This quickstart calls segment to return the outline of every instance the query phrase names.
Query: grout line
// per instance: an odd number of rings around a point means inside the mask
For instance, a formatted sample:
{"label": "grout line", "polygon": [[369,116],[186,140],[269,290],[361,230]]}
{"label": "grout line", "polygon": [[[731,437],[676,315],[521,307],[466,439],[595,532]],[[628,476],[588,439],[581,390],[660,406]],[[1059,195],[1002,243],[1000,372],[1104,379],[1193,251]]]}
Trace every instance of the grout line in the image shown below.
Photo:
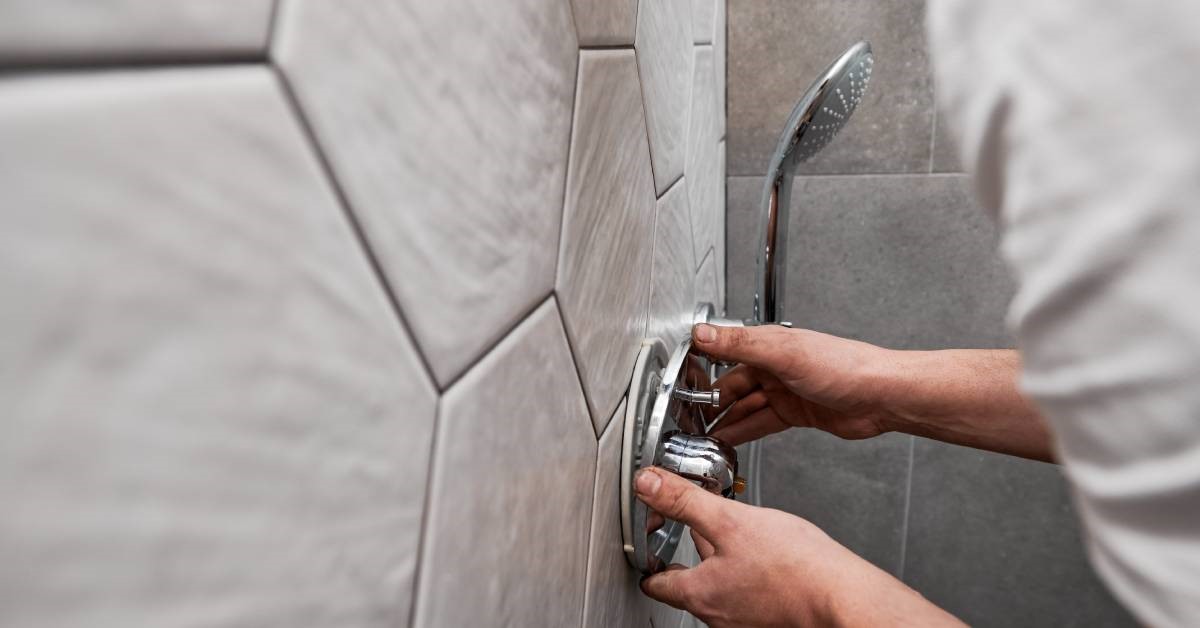
{"label": "grout line", "polygon": [[515,319],[514,323],[500,331],[495,340],[484,346],[479,352],[478,356],[473,363],[448,380],[446,384],[438,389],[439,394],[444,394],[452,388],[476,367],[475,366],[493,351],[534,313],[548,301],[554,294],[552,289],[546,296],[536,299],[532,306],[521,312]]}
{"label": "grout line", "polygon": [[670,182],[664,190],[662,194],[657,196],[655,200],[659,200],[666,196],[675,186],[681,183],[684,179],[684,175],[680,173],[680,175]]}
{"label": "grout line", "polygon": [[378,258],[368,240],[365,231],[351,207],[348,196],[336,176],[332,163],[321,149],[315,130],[305,115],[296,94],[282,69],[269,62],[266,66],[272,71],[280,85],[287,104],[292,111],[315,156],[365,258],[395,316],[396,322],[413,346],[426,375],[439,391],[438,382],[431,365],[404,314],[397,297]]}
{"label": "grout line", "polygon": [[282,5],[285,0],[273,0],[270,14],[268,19],[267,34],[264,51],[268,59],[273,58],[271,52],[279,26],[280,18],[282,11]]}
{"label": "grout line", "polygon": [[[574,345],[571,332],[562,309],[557,302],[557,290],[550,296],[559,319],[571,355],[575,373],[580,387],[580,391],[584,398],[585,405],[597,442],[604,431],[597,428],[597,421],[593,412],[589,394],[583,380],[579,354]],[[615,411],[615,407],[609,411],[609,416]]]}
{"label": "grout line", "polygon": [[423,579],[422,568],[424,563],[427,533],[429,528],[432,496],[434,492],[439,443],[443,440],[440,436],[440,432],[443,428],[442,412],[443,408],[443,398],[440,394],[435,403],[434,423],[429,450],[425,483],[425,490],[420,518],[417,549],[413,571],[412,598],[409,611],[408,626],[415,625],[419,601],[420,585]]}
{"label": "grout line", "polygon": [[5,65],[0,62],[0,78],[49,72],[83,72],[190,68],[206,66],[247,65],[261,65],[269,61],[265,51],[261,54],[228,53],[209,56],[158,56],[141,58],[118,56],[93,60],[70,59],[58,60],[45,59],[24,61],[16,60],[14,65]]}
{"label": "grout line", "polygon": [[909,435],[909,441],[908,464],[902,526],[899,563],[897,577],[899,580],[903,581],[905,571],[910,511],[911,507],[911,492],[913,477],[915,442],[916,437]]}
{"label": "grout line", "polygon": [[[942,177],[964,177],[969,176],[964,172],[936,172],[932,173],[918,172],[908,172],[904,173],[856,173],[796,174],[797,178],[809,179],[864,178],[919,178]],[[765,174],[748,175],[744,174],[729,174],[726,179],[765,179]]]}
{"label": "grout line", "polygon": [[584,50],[591,51],[618,50],[634,50],[635,46],[632,44],[615,44],[613,45],[597,45],[581,46],[578,48],[582,51]]}
{"label": "grout line", "polygon": [[578,113],[582,81],[580,75],[582,66],[583,50],[577,53],[575,76],[575,84],[573,94],[571,122],[566,143],[566,153],[563,160],[564,170],[563,191],[557,214],[559,218],[559,233],[554,251],[555,255],[554,260],[553,287],[558,285],[563,250],[562,245],[566,237],[567,219],[566,203],[572,174],[571,153]]}
{"label": "grout line", "polygon": [[[641,74],[641,62],[642,56],[637,54],[636,50],[634,50],[635,73],[637,74],[639,93],[639,103],[642,107],[643,119],[643,125],[647,142],[647,154],[652,176],[652,184],[655,189],[656,200],[662,196],[658,194],[657,187],[657,168],[654,162],[654,150],[651,144],[648,115],[645,104],[646,101],[644,84]],[[670,188],[670,184],[662,193],[665,194]],[[682,171],[679,177],[682,178]],[[686,151],[686,144],[684,148]]]}

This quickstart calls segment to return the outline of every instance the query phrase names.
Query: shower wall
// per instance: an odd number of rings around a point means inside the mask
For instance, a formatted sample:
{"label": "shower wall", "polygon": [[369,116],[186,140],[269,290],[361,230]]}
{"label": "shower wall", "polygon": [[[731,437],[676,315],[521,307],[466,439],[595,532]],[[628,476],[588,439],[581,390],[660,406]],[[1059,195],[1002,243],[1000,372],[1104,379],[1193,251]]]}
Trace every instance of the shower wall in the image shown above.
{"label": "shower wall", "polygon": [[644,598],[621,552],[617,502],[623,399],[640,341],[649,335],[673,343],[686,336],[696,301],[723,303],[725,252],[724,0],[245,0],[241,2],[9,0],[0,4],[0,346],[0,504],[0,626],[681,626],[693,618]]}
{"label": "shower wall", "polygon": [[[995,250],[996,228],[976,205],[968,178],[935,109],[923,25],[922,0],[731,0],[729,8],[728,265],[729,305],[732,315],[748,315],[754,269],[753,247],[767,158],[794,102],[829,61],[860,38],[871,41],[877,58],[870,91],[845,130],[803,170],[793,192],[785,312],[796,325],[901,349],[1010,347],[1003,317],[1014,286]],[[769,438],[764,445],[762,496],[764,503],[811,519],[838,540],[974,626],[1132,626],[1089,569],[1065,484],[1055,466],[965,449],[899,434],[850,443],[818,432],[796,430]]]}

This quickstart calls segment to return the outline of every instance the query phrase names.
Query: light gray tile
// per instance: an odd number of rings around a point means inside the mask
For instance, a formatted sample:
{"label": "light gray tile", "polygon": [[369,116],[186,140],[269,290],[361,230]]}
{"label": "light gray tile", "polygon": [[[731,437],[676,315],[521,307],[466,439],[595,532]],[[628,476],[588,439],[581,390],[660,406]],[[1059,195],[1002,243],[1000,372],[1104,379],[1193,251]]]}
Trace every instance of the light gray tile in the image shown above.
{"label": "light gray tile", "polygon": [[[578,54],[569,3],[549,0],[406,2],[295,0],[283,4],[272,55],[281,65],[372,246],[440,386],[449,384],[552,291]],[[499,59],[520,72],[497,71]]]}
{"label": "light gray tile", "polygon": [[820,431],[809,429],[794,429],[767,438],[764,443],[762,472],[761,476],[763,505],[786,511],[811,521],[844,546],[888,572],[898,574],[901,566],[904,531],[905,501],[911,436],[892,434],[861,441],[845,441]]}
{"label": "light gray tile", "polygon": [[444,394],[440,414],[415,621],[417,626],[479,626],[503,623],[522,626],[563,626],[579,624],[584,601],[589,529],[598,448],[554,300],[546,301]]}
{"label": "light gray tile", "polygon": [[634,43],[635,23],[638,7],[638,0],[571,0],[578,34],[579,46],[599,46],[630,45]]}
{"label": "light gray tile", "polygon": [[1113,600],[1088,565],[1066,486],[1057,466],[917,439],[914,463],[905,580],[932,601],[975,626],[1136,626],[1136,622]]}
{"label": "light gray tile", "polygon": [[[713,36],[714,56],[714,66],[716,78],[716,88],[718,103],[718,120],[719,136],[724,140],[727,130],[727,59],[728,55],[727,36],[727,0],[717,0],[716,16]],[[726,174],[724,163],[722,165],[722,177]]]}
{"label": "light gray tile", "polygon": [[[831,177],[799,177],[793,192],[784,312],[788,318],[800,326],[897,348],[1004,347],[1012,345],[1002,321],[1014,286],[996,249],[996,229],[974,200],[969,179],[963,175]],[[754,246],[762,178],[736,178],[730,181],[730,270],[732,301],[743,315],[748,311],[754,273]]]}
{"label": "light gray tile", "polygon": [[711,303],[715,305],[720,305],[719,287],[715,257],[715,251],[710,249],[706,254],[696,274],[695,281],[695,292],[697,301]]}
{"label": "light gray tile", "polygon": [[719,168],[717,197],[719,206],[716,212],[716,233],[715,238],[716,266],[718,285],[718,293],[720,300],[718,304],[718,311],[724,311],[726,302],[726,277],[727,255],[726,251],[727,229],[726,209],[727,197],[727,179],[725,175],[726,163],[726,143],[723,139],[718,146],[718,156]]}
{"label": "light gray tile", "polygon": [[959,156],[957,139],[948,123],[939,112],[937,120],[935,119],[931,167],[931,171],[937,173],[960,173],[964,171],[963,165]]}
{"label": "light gray tile", "polygon": [[594,495],[587,581],[587,600],[585,604],[584,628],[606,628],[616,626],[649,626],[651,617],[657,611],[661,614],[669,613],[670,609],[655,609],[662,605],[646,597],[640,590],[641,573],[630,566],[625,556],[620,525],[620,472],[625,406],[623,399],[600,440]]}
{"label": "light gray tile", "polygon": [[717,0],[691,0],[692,18],[691,22],[692,42],[699,44],[708,44],[713,43],[713,32]]}
{"label": "light gray tile", "polygon": [[877,59],[872,84],[861,106],[839,136],[801,172],[834,173],[928,172],[933,99],[927,60],[923,18],[924,0],[895,0],[887,2],[846,2],[842,0],[811,0],[801,3],[790,0],[764,0],[733,3],[729,15],[729,129],[730,173],[740,175],[765,175],[768,160],[788,115],[803,91],[833,60],[858,39],[870,40]]}
{"label": "light gray tile", "polygon": [[642,87],[656,194],[660,195],[683,174],[684,168],[693,57],[688,17],[690,9],[689,0],[654,0],[642,3],[639,11],[636,47]]}
{"label": "light gray tile", "polygon": [[718,225],[723,216],[722,200],[718,197],[720,186],[719,138],[717,124],[717,102],[714,85],[713,50],[711,46],[696,46],[694,50],[695,60],[693,70],[692,97],[684,180],[687,184],[689,203],[692,214],[695,249],[698,261],[702,259],[704,252],[715,246]]}
{"label": "light gray tile", "polygon": [[239,57],[265,57],[273,0],[242,0],[235,2],[214,2],[210,0],[94,0],[87,2],[68,0],[5,0],[0,21],[0,64],[87,63],[156,59],[176,60]]}
{"label": "light gray tile", "polygon": [[655,209],[655,198],[636,66],[632,50],[584,50],[580,54],[578,99],[570,152],[561,248],[556,288],[598,435],[626,388],[646,327]]}
{"label": "light gray tile", "polygon": [[6,207],[0,216],[1,353],[9,365],[0,381],[5,410],[0,418],[0,496],[6,515],[0,518],[0,623],[27,626],[241,625],[280,626],[323,624],[390,626],[409,614],[437,393],[398,322],[272,73],[263,66],[9,77],[0,84],[0,183]]}
{"label": "light gray tile", "polygon": [[690,336],[690,331],[696,303],[693,278],[696,265],[693,250],[690,217],[685,184],[681,180],[657,201],[653,269],[649,305],[649,325],[646,337],[662,339],[669,350]]}

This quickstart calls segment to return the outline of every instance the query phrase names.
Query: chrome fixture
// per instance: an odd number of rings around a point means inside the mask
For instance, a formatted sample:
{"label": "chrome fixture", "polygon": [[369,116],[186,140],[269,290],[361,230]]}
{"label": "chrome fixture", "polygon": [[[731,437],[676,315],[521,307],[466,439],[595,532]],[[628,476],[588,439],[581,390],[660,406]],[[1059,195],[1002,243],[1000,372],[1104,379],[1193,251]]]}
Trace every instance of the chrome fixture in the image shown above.
{"label": "chrome fixture", "polygon": [[[760,241],[757,254],[755,291],[751,319],[741,321],[718,317],[715,307],[708,303],[699,304],[694,315],[694,323],[706,323],[722,326],[777,324],[790,327],[790,323],[782,321],[784,281],[791,192],[797,167],[825,147],[845,124],[861,102],[871,79],[873,59],[870,43],[863,41],[852,46],[834,61],[809,87],[794,107],[781,134],[770,162],[761,204]],[[761,442],[749,443],[744,455],[748,478],[757,478],[761,454]],[[748,502],[757,505],[761,503],[756,482],[748,494]]]}
{"label": "chrome fixture", "polygon": [[636,498],[632,483],[638,470],[651,466],[657,466],[678,474],[717,494],[731,498],[745,487],[745,481],[738,477],[737,452],[731,447],[707,435],[706,409],[719,403],[719,391],[711,388],[711,364],[702,356],[692,353],[690,340],[680,344],[669,358],[662,341],[644,341],[636,362],[628,398],[624,427],[621,484],[622,530],[626,557],[634,567],[647,574],[662,570],[668,565],[686,528],[684,524],[669,520],[652,527],[649,509]]}
{"label": "chrome fixture", "polygon": [[770,161],[763,195],[760,230],[761,238],[757,256],[756,287],[750,324],[782,324],[784,281],[791,192],[797,167],[823,149],[842,128],[862,101],[872,76],[873,57],[869,43],[864,41],[853,45],[828,67],[808,89],[792,110]]}

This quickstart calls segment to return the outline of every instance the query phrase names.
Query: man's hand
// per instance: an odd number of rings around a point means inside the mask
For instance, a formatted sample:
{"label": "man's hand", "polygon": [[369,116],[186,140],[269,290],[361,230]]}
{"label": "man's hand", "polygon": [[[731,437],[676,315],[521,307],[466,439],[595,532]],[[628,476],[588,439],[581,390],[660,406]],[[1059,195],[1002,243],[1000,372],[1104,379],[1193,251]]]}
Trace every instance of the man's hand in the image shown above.
{"label": "man's hand", "polygon": [[717,414],[728,409],[712,434],[730,444],[740,444],[792,427],[815,427],[847,439],[868,438],[891,430],[956,444],[1053,462],[1053,446],[1048,428],[1034,407],[1017,390],[1020,356],[1013,350],[896,351],[807,330],[770,326],[735,328],[699,324],[692,330],[695,349],[721,361],[741,363],[714,383],[721,391],[721,405],[712,411]]}
{"label": "man's hand", "polygon": [[702,562],[691,570],[677,564],[642,581],[643,591],[652,598],[688,611],[715,628],[727,626],[802,626],[961,625],[958,621],[891,576],[850,552],[805,520],[779,511],[752,507],[713,494],[672,473],[654,468],[641,471],[636,480],[637,496],[652,509],[668,518],[689,524]]}
{"label": "man's hand", "polygon": [[806,330],[793,330],[778,326],[728,328],[701,324],[694,327],[693,336],[694,348],[716,359],[740,363],[713,384],[721,390],[721,405],[712,411],[718,414],[729,408],[713,435],[736,446],[791,427],[815,427],[847,439],[868,438],[887,431],[894,420],[883,403],[881,380],[896,358],[895,353],[872,345]]}

